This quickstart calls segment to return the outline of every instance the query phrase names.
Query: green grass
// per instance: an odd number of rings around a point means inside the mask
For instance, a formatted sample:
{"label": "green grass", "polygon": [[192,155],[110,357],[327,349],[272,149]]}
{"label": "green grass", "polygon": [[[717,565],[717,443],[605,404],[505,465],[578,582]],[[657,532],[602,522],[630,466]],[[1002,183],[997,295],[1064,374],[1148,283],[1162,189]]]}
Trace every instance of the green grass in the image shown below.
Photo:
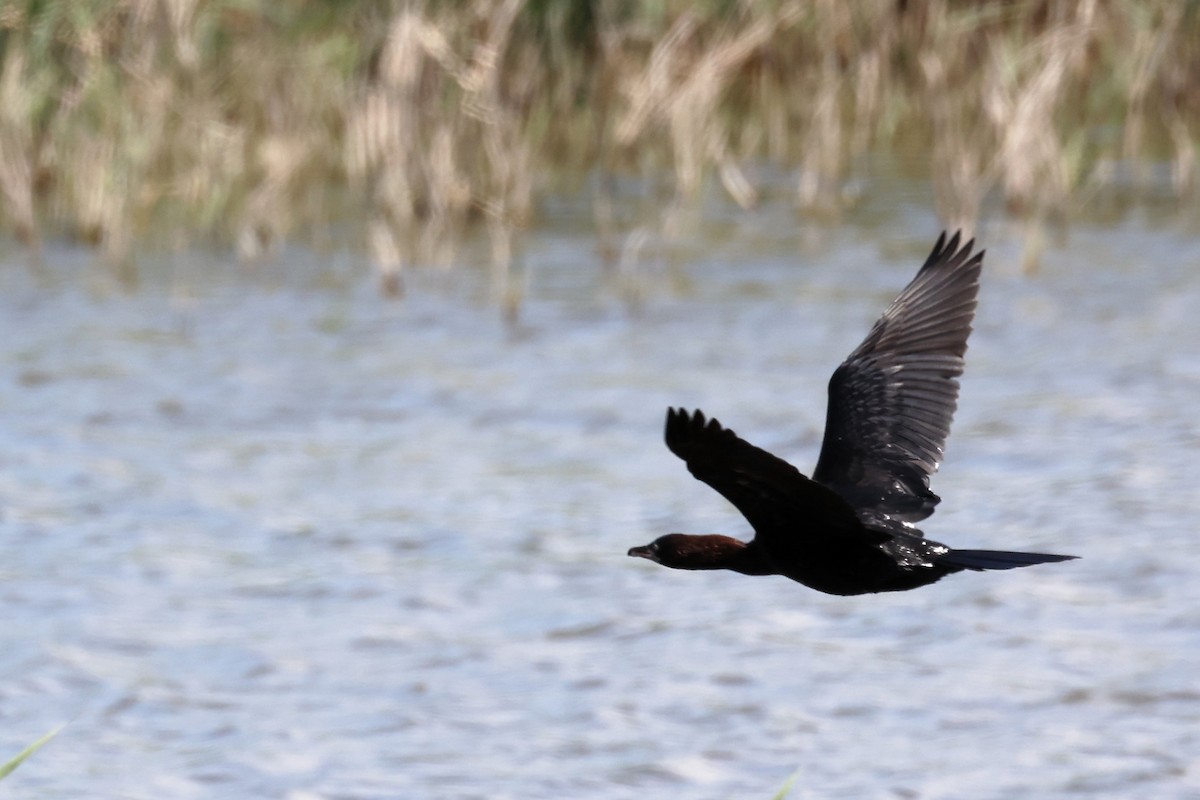
{"label": "green grass", "polygon": [[45,735],[27,747],[11,759],[0,765],[0,780],[4,779],[8,776],[27,759],[55,737],[62,729],[62,725]]}
{"label": "green grass", "polygon": [[800,776],[800,770],[796,769],[785,781],[777,793],[773,796],[773,800],[786,800],[798,780]]}

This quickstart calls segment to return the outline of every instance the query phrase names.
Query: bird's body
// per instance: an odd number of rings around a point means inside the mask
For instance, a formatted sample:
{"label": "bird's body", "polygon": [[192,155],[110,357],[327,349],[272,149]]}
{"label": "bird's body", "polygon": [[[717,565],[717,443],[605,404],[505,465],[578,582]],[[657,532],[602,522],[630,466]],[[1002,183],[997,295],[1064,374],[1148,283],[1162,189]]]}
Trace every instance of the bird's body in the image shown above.
{"label": "bird's body", "polygon": [[825,438],[811,479],[781,459],[742,440],[700,411],[668,410],[665,437],[668,448],[685,461],[691,474],[719,492],[744,515],[756,532],[752,542],[743,542],[726,536],[670,534],[628,552],[678,569],[728,569],[750,575],[783,575],[819,591],[840,595],[907,590],[928,584],[957,571],[1005,569],[1074,558],[1060,555],[982,550],[956,550],[925,538],[915,524],[931,515],[940,499],[929,489],[929,479],[939,466],[957,401],[958,381],[976,304],[983,252],[971,255],[973,240],[960,247],[957,234],[947,242],[943,233],[923,267],[830,379]]}

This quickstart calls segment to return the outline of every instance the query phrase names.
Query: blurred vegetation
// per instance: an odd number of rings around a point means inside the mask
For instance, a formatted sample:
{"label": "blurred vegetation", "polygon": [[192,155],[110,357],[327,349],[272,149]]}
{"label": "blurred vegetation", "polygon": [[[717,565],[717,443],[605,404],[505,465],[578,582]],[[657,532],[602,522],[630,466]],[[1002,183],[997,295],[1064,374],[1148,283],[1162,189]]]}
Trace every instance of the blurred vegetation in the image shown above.
{"label": "blurred vegetation", "polygon": [[520,233],[547,192],[588,187],[600,233],[614,225],[610,176],[634,175],[668,183],[666,209],[693,202],[705,186],[718,185],[743,207],[758,201],[755,165],[773,164],[794,174],[794,202],[805,212],[835,215],[853,199],[844,189],[848,177],[864,178],[868,153],[905,153],[924,166],[946,224],[971,226],[985,196],[1000,196],[1011,213],[1041,218],[1071,215],[1103,192],[1148,183],[1155,169],[1178,203],[1196,203],[1196,151],[1200,133],[1200,3],[1192,0],[1010,0],[1005,2],[784,0],[426,0],[0,0],[0,182],[4,225],[34,249],[45,236],[66,236],[94,244],[115,264],[147,245],[230,244],[250,258],[289,242],[362,246],[393,289],[404,264],[450,264],[465,225],[484,225],[501,285]]}

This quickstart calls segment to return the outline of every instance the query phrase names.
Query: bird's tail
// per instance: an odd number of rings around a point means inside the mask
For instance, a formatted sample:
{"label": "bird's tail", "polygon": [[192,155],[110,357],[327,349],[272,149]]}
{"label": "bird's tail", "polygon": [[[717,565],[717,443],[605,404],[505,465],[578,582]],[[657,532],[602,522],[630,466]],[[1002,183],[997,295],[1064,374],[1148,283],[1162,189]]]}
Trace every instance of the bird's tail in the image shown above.
{"label": "bird's tail", "polygon": [[979,571],[986,570],[1004,570],[1051,562],[1058,562],[1075,559],[1077,556],[1053,554],[984,550],[961,550],[955,549],[937,559],[938,563],[957,568]]}

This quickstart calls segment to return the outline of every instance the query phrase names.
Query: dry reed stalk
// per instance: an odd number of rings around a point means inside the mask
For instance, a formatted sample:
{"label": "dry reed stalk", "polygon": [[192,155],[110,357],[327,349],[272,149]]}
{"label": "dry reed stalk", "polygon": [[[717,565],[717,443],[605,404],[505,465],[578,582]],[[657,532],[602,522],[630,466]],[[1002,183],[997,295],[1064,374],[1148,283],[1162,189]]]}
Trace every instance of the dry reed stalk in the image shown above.
{"label": "dry reed stalk", "polygon": [[19,240],[31,247],[36,260],[40,253],[40,238],[34,198],[34,175],[39,158],[32,131],[25,121],[31,114],[29,107],[33,98],[25,83],[26,60],[23,48],[17,46],[8,53],[4,70],[0,77],[0,189],[3,193],[6,212]]}
{"label": "dry reed stalk", "polygon": [[961,53],[930,48],[921,53],[919,62],[924,85],[925,107],[931,132],[931,179],[937,211],[943,222],[949,227],[970,232],[974,227],[984,195],[989,185],[992,158],[988,148],[980,145],[991,140],[991,132],[982,113],[953,89],[953,74],[963,68],[960,61],[948,62],[949,57],[961,57]]}
{"label": "dry reed stalk", "polygon": [[1060,132],[1048,123],[1065,90],[1069,67],[1077,60],[1087,42],[1085,32],[1072,24],[1056,29],[1015,55],[993,47],[984,104],[998,138],[996,166],[1009,208],[1019,213],[1035,207],[1057,209],[1065,202],[1072,188],[1072,176],[1067,173]]}
{"label": "dry reed stalk", "polygon": [[[704,187],[714,181],[741,207],[753,206],[761,190],[744,166],[762,158],[794,170],[795,199],[806,212],[835,216],[846,203],[846,177],[865,178],[865,155],[917,147],[927,158],[939,210],[948,223],[971,226],[987,194],[998,192],[1014,214],[1065,216],[1116,186],[1115,176],[1148,157],[1170,161],[1177,196],[1194,204],[1197,142],[1200,137],[1200,12],[1173,0],[985,3],[800,0],[622,5],[568,0],[340,4],[335,15],[325,5],[187,0],[78,0],[73,4],[13,1],[0,9],[0,175],[8,225],[24,240],[62,232],[99,245],[111,260],[124,261],[147,237],[185,243],[197,236],[235,243],[246,257],[271,252],[289,238],[315,239],[348,218],[392,291],[408,264],[451,264],[466,225],[481,220],[490,238],[493,294],[501,306],[519,307],[525,286],[515,275],[522,231],[552,174],[598,174],[595,216],[623,282],[630,282],[637,258],[671,252],[671,239],[685,234]],[[651,218],[621,209],[607,189],[619,171],[670,184]]]}
{"label": "dry reed stalk", "polygon": [[[368,186],[371,212],[369,245],[386,284],[396,284],[406,253],[447,265],[453,258],[453,242],[460,220],[477,211],[485,216],[492,245],[493,289],[502,302],[519,305],[519,300],[504,300],[518,290],[508,281],[515,231],[527,222],[532,204],[534,165],[516,113],[505,101],[501,71],[515,20],[523,5],[522,0],[507,0],[499,4],[476,2],[470,11],[483,34],[454,42],[442,32],[454,26],[409,8],[395,17],[381,55],[378,77],[349,112],[346,158],[350,179]],[[456,102],[443,111],[430,98],[449,94]]]}

